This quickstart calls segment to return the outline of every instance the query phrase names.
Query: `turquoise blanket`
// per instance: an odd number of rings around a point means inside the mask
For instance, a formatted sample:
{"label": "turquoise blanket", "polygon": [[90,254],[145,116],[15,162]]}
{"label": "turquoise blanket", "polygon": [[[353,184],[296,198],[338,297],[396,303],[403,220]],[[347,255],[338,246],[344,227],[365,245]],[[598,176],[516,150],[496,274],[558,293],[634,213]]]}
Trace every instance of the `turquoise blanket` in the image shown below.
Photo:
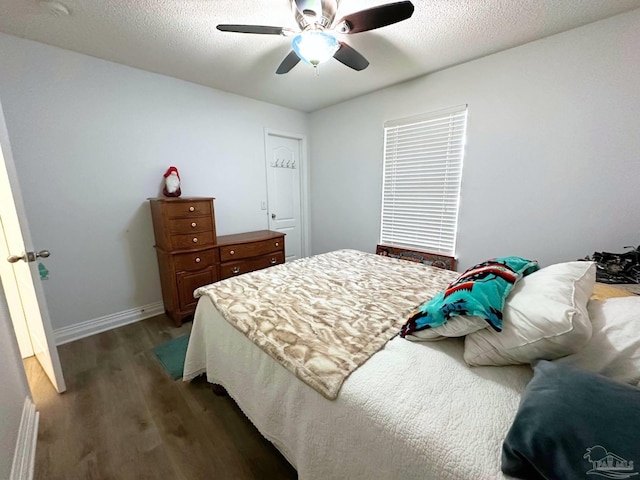
{"label": "turquoise blanket", "polygon": [[475,265],[463,273],[443,291],[430,300],[419,306],[411,315],[401,330],[400,336],[403,337],[416,331],[439,326],[443,324],[453,317],[460,315],[483,317],[495,331],[502,331],[502,312],[506,298],[517,281],[523,277],[539,269],[538,262],[519,257],[511,256],[497,258]]}

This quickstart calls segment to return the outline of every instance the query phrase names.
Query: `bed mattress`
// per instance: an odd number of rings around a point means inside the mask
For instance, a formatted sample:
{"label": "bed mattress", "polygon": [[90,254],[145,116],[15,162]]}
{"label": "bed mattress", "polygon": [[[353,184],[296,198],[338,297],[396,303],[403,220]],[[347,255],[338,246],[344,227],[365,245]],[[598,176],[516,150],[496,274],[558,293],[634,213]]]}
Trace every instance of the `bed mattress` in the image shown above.
{"label": "bed mattress", "polygon": [[207,296],[199,298],[185,362],[184,381],[205,373],[209,382],[221,384],[262,434],[275,445],[296,469],[301,480],[358,479],[482,480],[510,478],[500,472],[500,463],[502,443],[517,411],[520,396],[532,375],[530,366],[486,367],[468,367],[463,360],[463,343],[461,339],[416,343],[395,337],[348,377],[335,400],[329,400],[303,382],[260,349],[222,317]]}

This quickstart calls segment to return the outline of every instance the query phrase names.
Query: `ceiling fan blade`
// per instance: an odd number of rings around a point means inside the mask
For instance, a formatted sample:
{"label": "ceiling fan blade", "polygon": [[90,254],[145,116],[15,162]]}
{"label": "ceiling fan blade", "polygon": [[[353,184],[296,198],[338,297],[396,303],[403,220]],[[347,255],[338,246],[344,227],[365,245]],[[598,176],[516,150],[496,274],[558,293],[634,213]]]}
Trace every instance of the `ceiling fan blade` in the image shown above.
{"label": "ceiling fan blade", "polygon": [[347,66],[355,70],[360,71],[368,67],[369,63],[364,56],[363,56],[358,52],[347,44],[343,42],[340,42],[340,47],[334,55],[334,58],[342,63]]}
{"label": "ceiling fan blade", "polygon": [[283,27],[266,26],[258,25],[247,25],[225,24],[217,25],[217,29],[221,31],[230,32],[244,33],[259,34],[264,34],[279,35],[283,34]]}
{"label": "ceiling fan blade", "polygon": [[276,71],[276,74],[283,74],[288,73],[291,69],[297,65],[300,59],[293,49],[281,63]]}
{"label": "ceiling fan blade", "polygon": [[402,1],[400,2],[387,4],[356,12],[341,18],[337,24],[339,30],[343,30],[342,33],[348,33],[352,34],[371,30],[393,24],[407,19],[411,17],[414,11],[414,5],[409,1]]}

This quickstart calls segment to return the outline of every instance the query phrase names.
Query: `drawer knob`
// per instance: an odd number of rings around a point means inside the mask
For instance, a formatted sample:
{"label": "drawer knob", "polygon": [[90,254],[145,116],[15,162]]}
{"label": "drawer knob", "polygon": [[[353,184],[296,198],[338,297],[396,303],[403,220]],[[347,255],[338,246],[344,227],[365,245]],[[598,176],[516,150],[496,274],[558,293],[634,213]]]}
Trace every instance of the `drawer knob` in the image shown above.
{"label": "drawer knob", "polygon": [[232,273],[234,274],[238,274],[240,272],[240,268],[236,266],[232,268]]}
{"label": "drawer knob", "polygon": [[195,211],[195,207],[191,206],[190,205],[189,210],[190,212],[194,212]]}
{"label": "drawer knob", "polygon": [[234,255],[235,253],[234,249],[233,251],[232,249],[229,253],[231,254],[229,255]]}
{"label": "drawer knob", "polygon": [[192,222],[191,225],[192,228],[194,228],[198,225],[197,224],[196,222]]}
{"label": "drawer knob", "polygon": [[279,246],[279,242],[276,242],[275,245],[277,248]]}
{"label": "drawer knob", "polygon": [[200,257],[196,257],[195,260],[196,263],[200,263],[201,261]]}
{"label": "drawer knob", "polygon": [[193,243],[198,243],[198,239],[199,238],[195,237],[192,239]]}
{"label": "drawer knob", "polygon": [[271,264],[275,264],[277,263],[277,259],[274,257],[272,258],[271,259]]}

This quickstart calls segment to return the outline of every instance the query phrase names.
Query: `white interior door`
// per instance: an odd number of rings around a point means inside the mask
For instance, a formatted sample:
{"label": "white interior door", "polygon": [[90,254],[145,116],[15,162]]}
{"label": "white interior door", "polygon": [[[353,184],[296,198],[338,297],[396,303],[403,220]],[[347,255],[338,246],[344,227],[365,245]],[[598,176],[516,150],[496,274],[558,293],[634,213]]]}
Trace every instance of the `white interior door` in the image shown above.
{"label": "white interior door", "polygon": [[[33,352],[57,391],[62,393],[66,388],[56,346],[37,265],[37,255],[33,247],[11,152],[8,135],[2,110],[0,105],[0,190],[4,191],[0,211],[2,231],[0,231],[8,256],[0,257],[0,262],[9,263],[14,275],[9,275],[5,265],[1,268],[3,286],[13,283],[13,288],[18,292],[17,296],[7,300],[14,304],[9,306],[12,319],[15,311],[21,310],[25,322]],[[41,251],[42,256],[48,255]]]}
{"label": "white interior door", "polygon": [[266,132],[266,161],[269,229],[285,233],[285,258],[287,262],[305,256],[303,238],[302,205],[301,187],[302,183],[302,139],[272,132]]}
{"label": "white interior door", "polygon": [[[23,359],[33,356],[34,354],[21,300],[19,286],[20,282],[17,278],[12,264],[4,261],[10,254],[8,236],[12,230],[4,226],[3,211],[5,207],[13,202],[10,191],[6,190],[6,186],[0,177],[0,276],[5,294],[10,315],[21,355]],[[27,274],[30,276],[30,270]]]}

